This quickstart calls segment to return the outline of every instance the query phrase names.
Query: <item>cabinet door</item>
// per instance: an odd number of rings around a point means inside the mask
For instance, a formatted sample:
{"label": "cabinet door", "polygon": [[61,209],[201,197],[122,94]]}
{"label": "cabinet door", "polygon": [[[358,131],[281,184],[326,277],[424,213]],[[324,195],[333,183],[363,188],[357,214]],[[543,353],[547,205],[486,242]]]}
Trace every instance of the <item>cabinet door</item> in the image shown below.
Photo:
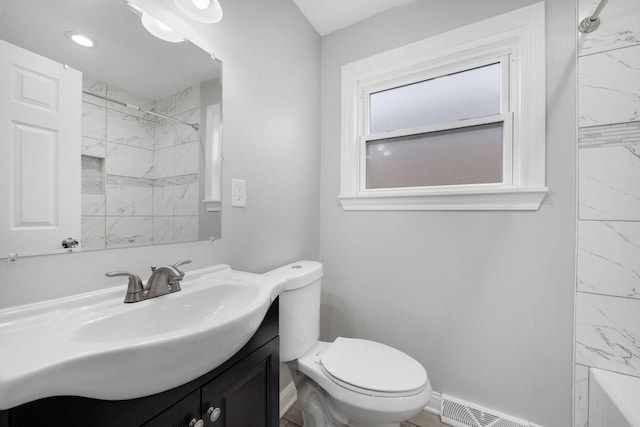
{"label": "cabinet door", "polygon": [[143,427],[189,427],[190,422],[194,419],[197,420],[201,419],[200,414],[200,390],[195,391],[169,408],[142,426]]}
{"label": "cabinet door", "polygon": [[[256,351],[202,388],[202,411],[206,426],[217,427],[277,427],[279,422],[278,417],[279,406],[278,363],[278,339],[276,338]],[[219,418],[213,422],[208,412],[219,408]]]}

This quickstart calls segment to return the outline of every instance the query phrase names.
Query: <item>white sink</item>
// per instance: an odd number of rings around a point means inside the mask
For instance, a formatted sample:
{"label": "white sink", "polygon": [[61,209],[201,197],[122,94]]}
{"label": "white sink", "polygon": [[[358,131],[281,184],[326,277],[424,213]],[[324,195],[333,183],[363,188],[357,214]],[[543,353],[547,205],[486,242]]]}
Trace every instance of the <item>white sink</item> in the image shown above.
{"label": "white sink", "polygon": [[208,286],[201,286],[196,290],[192,288],[187,292],[174,293],[171,298],[151,299],[145,303],[125,304],[89,320],[70,335],[72,340],[83,342],[120,341],[146,339],[161,335],[181,333],[192,328],[216,324],[217,329],[223,326],[231,326],[239,317],[260,295],[260,288],[255,282],[233,281],[227,280],[223,282],[213,282]]}
{"label": "white sink", "polygon": [[260,325],[271,303],[284,287],[283,283],[267,276],[236,271],[222,265],[187,273],[182,283],[182,291],[131,304],[124,304],[125,286],[0,311],[0,409],[6,409],[44,397],[60,395],[72,395],[111,400],[136,398],[164,391],[192,380],[222,364],[243,347]]}

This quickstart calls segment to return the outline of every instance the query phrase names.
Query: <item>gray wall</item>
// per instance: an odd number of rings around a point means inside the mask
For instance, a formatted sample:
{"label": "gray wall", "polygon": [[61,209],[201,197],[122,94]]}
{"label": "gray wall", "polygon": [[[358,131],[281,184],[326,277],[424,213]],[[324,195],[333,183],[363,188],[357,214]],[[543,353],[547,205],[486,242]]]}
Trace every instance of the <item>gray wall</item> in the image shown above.
{"label": "gray wall", "polygon": [[[187,257],[195,260],[186,270],[221,263],[228,263],[234,268],[258,272],[302,258],[318,258],[319,179],[319,108],[320,38],[290,0],[237,0],[221,2],[225,15],[223,20],[217,25],[193,24],[172,12],[176,10],[171,0],[141,0],[136,3],[144,4],[166,23],[191,38],[199,41],[223,61],[223,102],[224,140],[222,240],[213,243],[203,242],[25,258],[10,266],[4,260],[0,262],[0,308],[112,286],[124,282],[104,277],[104,271],[129,270],[148,278],[150,265],[170,263]],[[231,178],[247,179],[247,208],[230,208],[229,191]]]}
{"label": "gray wall", "polygon": [[404,6],[322,38],[322,114],[320,259],[324,264],[321,327],[322,339],[332,340],[339,335],[377,340],[408,352],[425,366],[435,390],[536,422],[547,427],[571,425],[574,280],[576,225],[576,48],[575,1],[547,0],[547,10],[547,182],[550,192],[537,212],[344,212],[338,202],[340,166],[340,69],[341,65],[535,2],[524,0],[453,0],[441,2],[423,0]]}

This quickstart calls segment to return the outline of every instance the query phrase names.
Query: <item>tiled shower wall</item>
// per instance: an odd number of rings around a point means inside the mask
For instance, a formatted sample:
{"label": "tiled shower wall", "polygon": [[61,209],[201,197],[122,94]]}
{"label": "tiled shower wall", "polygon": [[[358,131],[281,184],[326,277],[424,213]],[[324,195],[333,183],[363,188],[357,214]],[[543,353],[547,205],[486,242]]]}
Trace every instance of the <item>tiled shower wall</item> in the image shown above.
{"label": "tiled shower wall", "polygon": [[[199,132],[188,126],[165,119],[159,119],[155,131],[153,203],[153,243],[164,243],[197,240],[199,223],[199,177],[198,173],[200,145],[199,140]],[[156,102],[156,109],[159,113],[191,123],[200,123],[200,86],[195,86],[178,92]]]}
{"label": "tiled shower wall", "polygon": [[[83,95],[82,140],[83,171],[82,214],[82,249],[99,249],[198,240],[198,203],[199,133],[187,126],[130,109],[87,95]],[[85,76],[82,81],[84,89],[103,96],[136,105],[193,123],[200,123],[200,87],[196,86],[183,90],[157,101],[145,98]]]}
{"label": "tiled shower wall", "polygon": [[[636,24],[640,19],[640,3],[636,0],[617,0],[608,4],[601,15],[602,23],[598,31],[579,37],[579,197],[577,294],[576,301],[576,353],[575,426],[588,427],[588,370],[591,366],[640,377],[640,27]],[[579,0],[580,19],[592,13],[598,4],[598,0]]]}

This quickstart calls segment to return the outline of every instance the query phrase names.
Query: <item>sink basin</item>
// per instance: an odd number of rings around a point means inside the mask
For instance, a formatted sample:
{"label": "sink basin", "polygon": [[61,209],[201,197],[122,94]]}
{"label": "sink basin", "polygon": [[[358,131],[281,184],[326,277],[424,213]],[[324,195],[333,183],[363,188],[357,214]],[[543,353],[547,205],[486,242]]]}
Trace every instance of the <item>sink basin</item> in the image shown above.
{"label": "sink basin", "polygon": [[116,309],[88,321],[71,334],[71,339],[82,342],[119,341],[146,339],[162,335],[168,335],[209,324],[230,325],[247,306],[259,296],[260,290],[256,283],[237,281],[233,283],[227,282],[214,283],[195,292],[178,292],[170,298],[151,299],[139,305],[123,304]]}
{"label": "sink basin", "polygon": [[44,397],[60,395],[71,395],[110,400],[137,398],[167,390],[195,379],[222,364],[243,347],[260,325],[271,303],[280,292],[284,284],[268,276],[236,271],[222,265],[187,273],[182,283],[182,291],[131,304],[123,304],[125,285],[99,291],[0,311],[0,341],[4,345],[0,357],[0,409],[6,409]]}

